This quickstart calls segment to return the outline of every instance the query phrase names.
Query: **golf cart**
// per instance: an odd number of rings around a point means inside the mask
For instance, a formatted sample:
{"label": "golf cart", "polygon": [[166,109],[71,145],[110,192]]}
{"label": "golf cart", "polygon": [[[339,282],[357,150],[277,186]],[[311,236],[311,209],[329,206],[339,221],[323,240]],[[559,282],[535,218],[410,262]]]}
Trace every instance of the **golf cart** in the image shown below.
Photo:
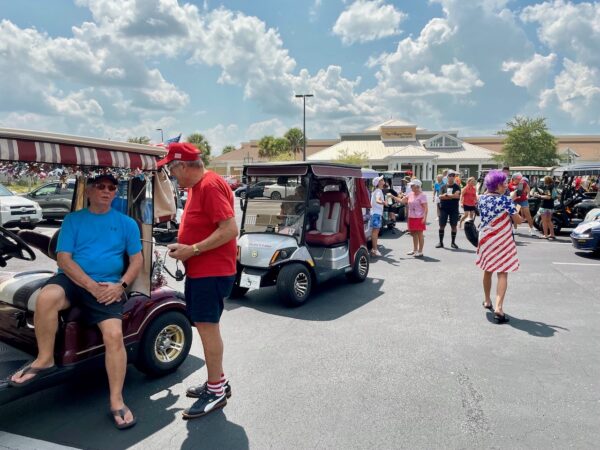
{"label": "golf cart", "polygon": [[243,168],[250,185],[266,178],[276,178],[281,198],[245,198],[243,205],[243,214],[238,245],[238,273],[232,296],[242,296],[249,290],[274,285],[282,302],[290,306],[302,305],[309,298],[313,285],[341,274],[356,282],[363,282],[368,275],[369,259],[366,243],[362,208],[370,207],[368,192],[361,178],[361,169],[355,166],[329,163],[251,164]]}
{"label": "golf cart", "polygon": [[[123,334],[129,361],[146,374],[160,376],[176,370],[188,355],[192,339],[191,324],[187,317],[182,294],[167,287],[162,271],[164,265],[158,252],[154,251],[155,260],[153,264],[153,228],[158,222],[171,220],[175,213],[174,197],[165,173],[157,172],[156,161],[165,154],[165,150],[151,146],[20,130],[0,129],[0,160],[3,164],[35,169],[43,165],[47,171],[56,165],[62,167],[75,182],[71,205],[72,212],[86,206],[85,189],[87,178],[102,173],[111,173],[128,185],[113,201],[113,208],[126,213],[138,223],[143,243],[144,266],[140,274],[124,294]],[[60,228],[53,233],[32,231],[12,232],[0,227],[0,268],[9,270],[10,264],[18,267],[13,271],[0,271],[0,405],[4,403],[66,380],[78,372],[104,364],[104,345],[99,329],[95,326],[88,326],[81,320],[82,312],[76,306],[60,313],[55,350],[57,370],[25,386],[13,387],[8,382],[11,375],[38,354],[33,320],[37,298],[41,288],[56,271],[56,247]],[[49,258],[37,263],[34,248]],[[17,271],[19,267],[26,267],[26,271]]]}

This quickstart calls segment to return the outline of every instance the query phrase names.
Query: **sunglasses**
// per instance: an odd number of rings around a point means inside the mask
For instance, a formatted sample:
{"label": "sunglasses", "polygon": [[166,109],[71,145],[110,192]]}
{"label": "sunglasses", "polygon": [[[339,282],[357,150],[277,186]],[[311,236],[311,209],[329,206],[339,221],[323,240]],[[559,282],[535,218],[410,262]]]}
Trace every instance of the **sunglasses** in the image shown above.
{"label": "sunglasses", "polygon": [[113,184],[96,183],[94,186],[97,190],[102,191],[106,189],[108,189],[108,191],[112,192],[116,191],[117,188],[118,187]]}

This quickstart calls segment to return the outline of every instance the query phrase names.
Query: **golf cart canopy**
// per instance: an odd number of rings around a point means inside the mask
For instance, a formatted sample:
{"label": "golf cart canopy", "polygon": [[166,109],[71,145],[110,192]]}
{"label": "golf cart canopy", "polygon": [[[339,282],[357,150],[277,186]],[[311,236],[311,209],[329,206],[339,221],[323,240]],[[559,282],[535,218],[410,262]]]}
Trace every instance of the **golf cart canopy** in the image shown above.
{"label": "golf cart canopy", "polygon": [[157,170],[156,162],[166,154],[166,149],[149,145],[121,142],[92,138],[26,130],[0,128],[0,160],[52,164],[69,166],[105,167],[149,171]]}
{"label": "golf cart canopy", "polygon": [[255,164],[244,166],[244,175],[249,176],[302,176],[311,173],[317,177],[342,177],[361,178],[361,169],[357,166],[343,164],[329,163],[312,163],[301,162],[297,163],[279,163]]}
{"label": "golf cart canopy", "polygon": [[556,176],[568,175],[569,176],[599,175],[600,175],[600,163],[580,163],[556,168],[553,173]]}

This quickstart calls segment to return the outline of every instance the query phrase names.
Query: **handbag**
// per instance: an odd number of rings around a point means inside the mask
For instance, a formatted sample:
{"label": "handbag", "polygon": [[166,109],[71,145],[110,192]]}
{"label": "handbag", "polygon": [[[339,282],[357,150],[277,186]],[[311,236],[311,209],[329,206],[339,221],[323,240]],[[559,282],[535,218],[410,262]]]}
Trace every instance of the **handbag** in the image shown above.
{"label": "handbag", "polygon": [[469,242],[474,246],[477,247],[478,245],[478,240],[479,234],[476,226],[473,219],[467,219],[464,224],[464,228],[466,237]]}
{"label": "handbag", "polygon": [[166,222],[175,218],[176,213],[175,194],[173,184],[167,175],[164,169],[160,169],[155,175],[153,184],[154,190],[154,222],[159,223]]}

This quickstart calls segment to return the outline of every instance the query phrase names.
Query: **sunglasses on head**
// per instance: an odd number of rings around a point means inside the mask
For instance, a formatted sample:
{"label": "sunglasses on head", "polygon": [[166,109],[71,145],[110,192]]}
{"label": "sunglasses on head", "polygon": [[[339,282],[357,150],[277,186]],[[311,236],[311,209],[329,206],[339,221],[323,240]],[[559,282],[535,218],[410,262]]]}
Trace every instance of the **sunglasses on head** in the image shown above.
{"label": "sunglasses on head", "polygon": [[106,189],[111,192],[115,191],[117,188],[118,187],[113,184],[97,183],[95,183],[94,186],[97,190],[102,191]]}

